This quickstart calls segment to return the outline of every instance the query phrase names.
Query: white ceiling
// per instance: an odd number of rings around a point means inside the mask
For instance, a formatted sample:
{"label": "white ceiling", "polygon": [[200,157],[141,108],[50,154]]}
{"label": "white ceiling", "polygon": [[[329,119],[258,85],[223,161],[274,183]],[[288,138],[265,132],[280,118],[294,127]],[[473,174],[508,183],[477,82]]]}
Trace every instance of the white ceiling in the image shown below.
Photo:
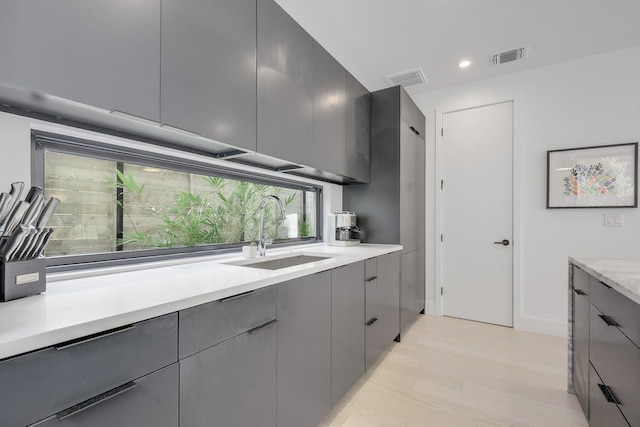
{"label": "white ceiling", "polygon": [[[383,76],[422,66],[429,84],[407,88],[413,94],[492,77],[632,46],[640,45],[640,0],[276,0],[285,10],[371,91],[390,86]],[[490,66],[490,54],[525,46],[529,46],[528,59],[495,67]],[[459,69],[458,64],[464,58],[473,62],[468,69]]]}

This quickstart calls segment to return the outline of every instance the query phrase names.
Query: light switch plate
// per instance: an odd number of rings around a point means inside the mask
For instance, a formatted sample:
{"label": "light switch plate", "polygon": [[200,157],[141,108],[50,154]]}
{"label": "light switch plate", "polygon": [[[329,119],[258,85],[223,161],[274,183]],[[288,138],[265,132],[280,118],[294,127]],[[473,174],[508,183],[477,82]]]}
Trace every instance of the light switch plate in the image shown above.
{"label": "light switch plate", "polygon": [[609,227],[622,227],[623,225],[623,213],[621,212],[606,212],[604,215],[604,226]]}

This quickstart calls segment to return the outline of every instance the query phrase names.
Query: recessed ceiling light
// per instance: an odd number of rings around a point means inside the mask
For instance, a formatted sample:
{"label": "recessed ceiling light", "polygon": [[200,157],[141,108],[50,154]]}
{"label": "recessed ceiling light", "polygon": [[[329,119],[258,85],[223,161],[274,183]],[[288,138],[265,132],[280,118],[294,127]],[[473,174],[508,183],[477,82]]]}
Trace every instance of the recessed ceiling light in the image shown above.
{"label": "recessed ceiling light", "polygon": [[459,63],[459,68],[466,68],[470,66],[471,64],[472,63],[468,60],[464,60]]}

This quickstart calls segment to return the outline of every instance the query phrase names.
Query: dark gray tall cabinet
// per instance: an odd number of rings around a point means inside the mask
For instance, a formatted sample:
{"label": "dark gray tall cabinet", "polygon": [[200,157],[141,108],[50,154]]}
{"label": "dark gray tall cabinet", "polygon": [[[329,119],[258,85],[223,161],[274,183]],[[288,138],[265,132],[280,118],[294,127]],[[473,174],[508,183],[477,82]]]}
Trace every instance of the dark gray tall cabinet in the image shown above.
{"label": "dark gray tall cabinet", "polygon": [[1,3],[0,23],[0,82],[31,89],[104,109],[118,111],[156,121],[160,119],[160,0],[137,0],[134,5],[126,0],[96,2],[80,0],[8,0]]}
{"label": "dark gray tall cabinet", "polygon": [[400,318],[401,332],[405,332],[425,308],[425,131],[426,124],[424,116],[403,88],[398,86],[371,93],[371,170],[370,185],[358,184],[343,187],[343,208],[357,213],[360,227],[364,230],[363,241],[369,243],[403,244],[401,264],[400,298],[401,312]]}

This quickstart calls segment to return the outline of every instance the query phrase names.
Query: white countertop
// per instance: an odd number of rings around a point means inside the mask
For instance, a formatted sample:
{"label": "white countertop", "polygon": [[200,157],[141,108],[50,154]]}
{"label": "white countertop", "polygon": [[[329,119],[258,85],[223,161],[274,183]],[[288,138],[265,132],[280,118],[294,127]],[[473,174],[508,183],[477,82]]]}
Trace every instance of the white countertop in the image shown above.
{"label": "white countertop", "polygon": [[570,257],[569,261],[581,268],[620,293],[639,304],[640,304],[640,260],[607,259],[599,258],[578,258]]}
{"label": "white countertop", "polygon": [[42,294],[0,304],[0,359],[173,312],[208,302],[374,257],[401,250],[402,246],[365,244],[353,247],[333,247],[320,244],[301,246],[279,250],[267,250],[268,258],[294,253],[329,255],[328,259],[273,271],[225,264],[244,259],[238,255],[195,258],[153,264],[153,268],[130,267],[59,274],[48,277],[47,291]]}

